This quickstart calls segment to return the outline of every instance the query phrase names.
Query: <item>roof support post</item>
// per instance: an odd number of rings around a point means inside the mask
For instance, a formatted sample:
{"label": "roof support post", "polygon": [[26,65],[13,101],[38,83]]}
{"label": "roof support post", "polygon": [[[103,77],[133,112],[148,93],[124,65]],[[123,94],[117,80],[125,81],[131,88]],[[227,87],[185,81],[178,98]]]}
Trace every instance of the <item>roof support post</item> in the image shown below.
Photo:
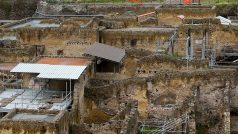
{"label": "roof support post", "polygon": [[67,80],[66,82],[66,98],[67,96]]}
{"label": "roof support post", "polygon": [[72,88],[71,82],[71,78],[70,81],[70,101],[71,99],[71,93],[72,89],[71,86]]}
{"label": "roof support post", "polygon": [[186,46],[186,59],[189,59],[190,58],[189,53],[189,43],[190,37],[187,37]]}

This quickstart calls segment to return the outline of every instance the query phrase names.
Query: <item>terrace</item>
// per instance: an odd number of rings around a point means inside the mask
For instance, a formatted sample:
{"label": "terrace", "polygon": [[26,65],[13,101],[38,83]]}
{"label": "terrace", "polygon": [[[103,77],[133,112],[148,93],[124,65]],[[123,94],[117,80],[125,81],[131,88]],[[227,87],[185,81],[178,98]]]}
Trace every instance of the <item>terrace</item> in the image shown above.
{"label": "terrace", "polygon": [[21,28],[29,27],[36,28],[55,28],[60,27],[60,24],[59,24],[55,22],[48,22],[45,20],[50,20],[50,18],[27,18],[25,19],[11,23],[4,25],[1,27],[6,28],[14,29]]}

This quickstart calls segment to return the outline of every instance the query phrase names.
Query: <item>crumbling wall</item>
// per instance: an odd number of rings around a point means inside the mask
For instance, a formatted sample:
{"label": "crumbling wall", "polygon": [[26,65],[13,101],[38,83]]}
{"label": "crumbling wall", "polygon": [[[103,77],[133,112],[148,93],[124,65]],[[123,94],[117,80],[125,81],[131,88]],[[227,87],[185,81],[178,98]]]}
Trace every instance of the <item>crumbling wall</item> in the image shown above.
{"label": "crumbling wall", "polygon": [[[203,23],[202,20],[200,25],[200,20],[195,19],[199,22],[199,25],[193,24],[191,24],[188,22],[190,24],[185,24],[180,26],[178,30],[178,35],[177,40],[174,41],[174,54],[180,57],[185,57],[186,55],[186,46],[188,42],[189,32],[190,30],[190,39],[192,47],[193,53],[194,58],[201,59],[202,55],[202,47],[203,43],[206,43],[206,49],[209,49],[212,45],[211,41],[210,41],[212,33],[212,29],[215,28],[215,27],[207,23],[207,20]],[[190,21],[189,18],[187,21]],[[207,34],[206,36],[205,38],[205,34]],[[208,50],[207,52],[209,52]]]}
{"label": "crumbling wall", "polygon": [[94,66],[91,64],[90,64],[83,73],[80,77],[79,80],[75,81],[74,85],[73,98],[73,106],[72,117],[73,117],[72,122],[74,124],[80,123],[84,122],[85,112],[86,107],[85,104],[84,100],[85,86],[87,83],[89,79],[94,77],[94,74],[92,73],[94,69]]}
{"label": "crumbling wall", "polygon": [[125,55],[121,70],[121,75],[125,77],[121,77],[122,79],[129,78],[135,76],[136,72],[137,63],[138,59],[143,58],[141,57],[147,56],[152,54],[153,53],[147,50],[141,49],[127,49],[126,52],[126,57]]}
{"label": "crumbling wall", "polygon": [[125,27],[129,28],[130,27],[135,27],[139,26],[137,19],[137,16],[133,16],[127,15],[129,16],[124,15],[126,16],[114,15],[110,15],[112,16],[108,16],[103,19],[106,21],[114,21],[119,22],[125,24],[120,26],[122,27],[119,28],[123,28]]}
{"label": "crumbling wall", "polygon": [[238,47],[238,31],[237,33],[238,27],[234,26],[228,26],[220,25],[222,26],[215,28],[217,29],[213,29],[212,34],[210,40],[213,45],[217,49],[217,53],[220,53],[226,46],[230,46],[234,51],[237,51]]}
{"label": "crumbling wall", "polygon": [[25,62],[30,60],[35,57],[36,52],[34,47],[32,46],[24,46],[20,45],[14,41],[0,41],[0,61],[3,62]]}
{"label": "crumbling wall", "polygon": [[102,43],[106,43],[104,44],[115,46],[121,48],[128,49],[132,48],[139,49],[151,50],[149,51],[155,52],[158,48],[159,41],[161,44],[168,40],[171,36],[173,32],[173,29],[159,29],[161,30],[151,28],[151,30],[145,28],[141,28],[141,31],[140,28],[139,29],[134,28],[132,29],[118,29],[120,30],[111,29],[102,31]]}
{"label": "crumbling wall", "polygon": [[129,105],[131,105],[129,109],[130,109],[130,110],[126,116],[123,122],[122,128],[120,133],[123,134],[135,134],[137,133],[138,125],[138,112],[137,108],[138,106],[137,101],[133,101],[135,102],[129,102]]}
{"label": "crumbling wall", "polygon": [[63,55],[68,56],[81,56],[86,48],[90,45],[96,42],[96,35],[97,33],[95,29],[91,29],[65,28],[59,28],[61,29],[55,28],[25,28],[23,29],[19,29],[17,32],[17,36],[20,42],[20,43],[25,44],[34,45],[38,44],[43,45],[45,46],[45,50],[44,54],[47,55],[57,55],[59,51],[62,51]]}
{"label": "crumbling wall", "polygon": [[118,113],[109,120],[107,122],[100,124],[85,124],[88,131],[88,132],[98,134],[110,133],[111,134],[133,134],[137,133],[137,123],[138,119],[137,102],[133,100],[129,100],[131,101],[123,102],[120,105],[120,107]]}
{"label": "crumbling wall", "polygon": [[187,62],[189,61],[183,60],[179,60],[173,57],[165,55],[152,55],[148,56],[141,58],[137,61],[136,72],[135,71],[136,76],[143,77],[153,76],[161,70],[178,70],[182,71],[195,70],[200,70],[208,68],[208,62],[206,61],[194,60]]}
{"label": "crumbling wall", "polygon": [[[54,133],[61,134],[67,134],[69,130],[69,127],[68,116],[67,112],[61,111],[62,112],[54,111],[48,111],[40,110],[42,111],[32,110],[25,110],[23,109],[21,110],[16,109],[14,110],[3,118],[0,122],[0,129],[1,129],[0,133],[3,134],[12,134],[31,133],[41,133],[50,134]],[[45,121],[24,120],[12,120],[12,117],[19,112],[22,113],[22,112],[36,114],[57,114],[55,118],[55,120],[49,122]]]}
{"label": "crumbling wall", "polygon": [[91,21],[94,21],[94,19],[90,18],[76,18],[72,17],[72,18],[65,19],[61,24],[61,27],[74,28],[82,27],[86,27]]}
{"label": "crumbling wall", "polygon": [[11,19],[21,19],[27,17],[29,17],[33,15],[36,9],[37,4],[37,0],[26,1],[18,0],[10,0],[4,1],[6,0],[1,0],[0,3],[0,19],[10,20]]}
{"label": "crumbling wall", "polygon": [[238,48],[237,43],[238,43],[237,36],[238,36],[237,31],[237,27],[235,26],[229,26],[221,25],[219,20],[210,18],[206,18],[208,19],[185,19],[184,24],[180,26],[179,27],[178,32],[178,36],[177,40],[174,41],[174,54],[180,57],[185,57],[186,53],[186,46],[188,35],[188,31],[192,32],[191,33],[191,43],[193,47],[193,54],[194,58],[201,59],[202,57],[202,43],[206,43],[205,47],[206,51],[206,53],[205,53],[207,57],[211,55],[211,50],[209,49],[216,49],[216,53],[218,54],[227,46],[231,47],[234,51]]}
{"label": "crumbling wall", "polygon": [[[108,100],[115,99],[120,100],[124,100],[133,99],[138,100],[139,119],[154,118],[163,118],[164,116],[171,117],[175,117],[184,113],[188,110],[190,102],[195,93],[196,98],[195,103],[195,119],[198,125],[203,125],[207,127],[209,132],[225,131],[224,121],[223,117],[225,114],[227,103],[224,103],[224,92],[227,86],[221,86],[225,83],[230,81],[232,85],[229,90],[235,90],[238,86],[235,84],[237,72],[233,70],[206,70],[201,71],[180,72],[172,71],[160,71],[154,76],[146,78],[133,78],[117,81],[107,85],[94,87],[92,86],[87,88],[85,96],[95,101],[96,106],[99,107],[103,105]],[[111,107],[104,106],[110,109]]]}
{"label": "crumbling wall", "polygon": [[178,26],[182,24],[182,20],[177,17],[179,15],[184,15],[186,19],[187,18],[205,18],[216,17],[216,15],[215,8],[214,8],[207,6],[188,5],[187,5],[164,5],[160,7],[159,6],[156,10],[158,15],[158,20],[159,20],[158,24],[161,25],[165,25]]}
{"label": "crumbling wall", "polygon": [[66,15],[71,14],[109,14],[107,13],[116,14],[114,13],[122,14],[129,11],[135,12],[137,14],[141,14],[150,12],[154,11],[156,5],[158,4],[147,4],[142,6],[139,4],[97,4],[73,4],[75,5],[69,4],[55,4],[57,3],[51,4],[39,3],[38,8],[38,12],[45,14],[54,14],[54,15],[58,14],[62,14]]}

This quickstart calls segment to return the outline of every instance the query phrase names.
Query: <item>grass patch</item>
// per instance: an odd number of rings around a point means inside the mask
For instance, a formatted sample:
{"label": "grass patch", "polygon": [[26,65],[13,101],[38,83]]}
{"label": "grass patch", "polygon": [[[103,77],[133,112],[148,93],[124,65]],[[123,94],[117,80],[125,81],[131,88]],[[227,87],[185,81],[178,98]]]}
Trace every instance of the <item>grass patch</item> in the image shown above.
{"label": "grass patch", "polygon": [[207,5],[210,4],[238,4],[238,0],[201,0],[201,4]]}
{"label": "grass patch", "polygon": [[9,13],[10,15],[11,7],[11,1],[9,0],[0,0],[0,9],[4,11],[8,17]]}
{"label": "grass patch", "polygon": [[160,132],[160,129],[156,128],[146,127],[144,127],[143,132],[143,134],[155,133],[156,131]]}
{"label": "grass patch", "polygon": [[[61,3],[149,3],[151,2],[156,3],[160,3],[164,1],[165,0],[62,0]],[[47,0],[48,3],[57,3],[57,1],[55,0]]]}
{"label": "grass patch", "polygon": [[207,132],[206,133],[207,127],[206,126],[200,124],[199,126],[198,124],[196,128],[197,134],[206,134]]}

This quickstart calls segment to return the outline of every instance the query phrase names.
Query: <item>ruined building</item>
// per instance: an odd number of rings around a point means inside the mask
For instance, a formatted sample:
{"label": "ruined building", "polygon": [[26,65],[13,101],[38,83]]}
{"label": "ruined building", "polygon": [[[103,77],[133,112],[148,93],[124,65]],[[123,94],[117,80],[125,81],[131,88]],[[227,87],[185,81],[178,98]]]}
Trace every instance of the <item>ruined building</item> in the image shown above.
{"label": "ruined building", "polygon": [[238,102],[238,23],[237,16],[224,16],[220,11],[226,7],[214,6],[206,6],[198,4],[186,5],[179,4],[171,5],[153,3],[137,4],[78,4],[52,3],[40,1],[33,16],[19,20],[0,20],[0,119],[0,134],[79,134],[116,134],[179,133],[208,133],[221,134],[238,133]]}

